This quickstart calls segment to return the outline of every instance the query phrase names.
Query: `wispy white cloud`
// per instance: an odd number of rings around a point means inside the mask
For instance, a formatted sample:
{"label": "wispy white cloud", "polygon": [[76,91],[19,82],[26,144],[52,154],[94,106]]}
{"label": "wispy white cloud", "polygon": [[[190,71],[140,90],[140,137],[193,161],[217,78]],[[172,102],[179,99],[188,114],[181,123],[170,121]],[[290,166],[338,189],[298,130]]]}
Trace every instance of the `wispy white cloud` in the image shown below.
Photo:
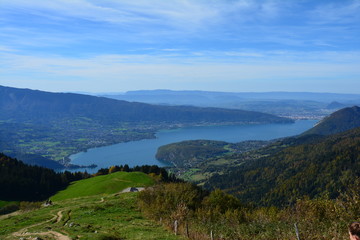
{"label": "wispy white cloud", "polygon": [[[3,77],[2,81],[11,79],[20,73],[28,76],[28,83],[36,84],[38,82],[42,82],[47,78],[50,82],[55,81],[62,86],[63,91],[77,90],[90,91],[107,91],[115,88],[119,91],[125,91],[131,89],[175,88],[182,89],[197,88],[201,86],[204,88],[217,86],[218,90],[229,91],[242,91],[245,83],[252,87],[256,83],[258,87],[266,86],[291,89],[291,83],[296,84],[314,81],[312,85],[308,85],[308,92],[316,83],[322,82],[325,90],[334,79],[340,84],[345,84],[360,76],[360,69],[356,66],[360,65],[360,52],[346,53],[340,54],[333,51],[314,58],[317,52],[300,58],[301,53],[291,52],[270,52],[261,57],[253,53],[239,51],[236,61],[227,60],[220,61],[217,56],[221,53],[205,53],[199,58],[190,57],[181,61],[163,56],[133,55],[109,55],[95,56],[91,58],[67,58],[56,56],[37,57],[14,54],[5,54],[0,60],[0,72]],[[277,79],[271,84],[266,84],[270,79]],[[337,61],[322,61],[329,58]],[[253,58],[250,62],[248,57]]]}
{"label": "wispy white cloud", "polygon": [[[21,22],[10,28],[2,28],[0,34],[10,35],[7,39],[15,45],[36,46],[62,46],[80,43],[85,41],[118,42],[153,44],[163,42],[169,45],[171,42],[208,41],[238,41],[238,44],[265,43],[292,46],[321,46],[335,45],[328,40],[331,33],[330,40],[334,38],[335,34],[343,34],[346,30],[336,27],[326,29],[311,25],[313,21],[324,22],[348,21],[359,16],[357,13],[359,9],[360,1],[355,0],[345,4],[338,4],[339,1],[332,1],[328,4],[317,4],[314,10],[303,9],[305,5],[313,1],[301,1],[303,2],[272,0],[239,0],[231,1],[201,0],[197,1],[187,0],[171,0],[167,1],[159,0],[138,0],[134,1],[126,0],[119,1],[115,0],[98,1],[90,0],[54,0],[50,1],[36,0],[31,1],[23,0],[13,0],[2,3],[4,7],[0,12],[6,14],[23,14],[25,18],[34,17],[38,20],[29,19],[30,23],[34,21],[30,26]],[[319,39],[312,43],[306,40],[314,36]],[[5,23],[12,24],[10,20],[4,19]]]}
{"label": "wispy white cloud", "polygon": [[16,81],[45,83],[48,78],[60,85],[65,81],[74,83],[67,86],[75,88],[77,82],[88,82],[87,86],[98,86],[99,81],[134,89],[147,87],[151,88],[153,84],[145,85],[151,80],[161,88],[171,88],[171,84],[194,84],[210,86],[221,86],[218,80],[225,81],[234,86],[240,81],[251,81],[263,83],[268,79],[322,78],[359,77],[360,51],[358,44],[359,34],[359,13],[360,0],[339,1],[335,0],[324,1],[242,0],[119,0],[54,0],[50,1],[36,0],[13,0],[2,2],[0,10],[0,38],[2,42],[0,46],[0,62],[1,82],[10,79]]}
{"label": "wispy white cloud", "polygon": [[141,0],[135,1],[130,1],[126,0],[120,1],[100,1],[77,0],[72,1],[62,0],[45,1],[39,0],[30,1],[20,0],[15,0],[4,3],[7,9],[18,11],[24,11],[29,14],[55,20],[65,20],[68,18],[79,19],[97,22],[102,22],[116,24],[142,24],[147,23],[165,25],[176,25],[181,26],[188,23],[187,27],[191,28],[200,24],[201,22],[213,17],[216,13],[216,9],[209,8],[206,4],[198,4],[194,1],[162,1],[158,0],[152,1],[145,1]]}
{"label": "wispy white cloud", "polygon": [[17,50],[7,46],[1,46],[0,44],[0,52],[16,52]]}
{"label": "wispy white cloud", "polygon": [[245,0],[227,1],[205,0],[194,1],[190,0],[172,0],[168,1],[158,0],[149,1],[145,0],[132,1],[128,0],[117,1],[113,0],[102,1],[80,0],[66,1],[68,0],[55,0],[49,1],[35,0],[31,1],[23,0],[14,0],[3,3],[7,12],[21,12],[53,21],[84,20],[88,21],[126,26],[131,28],[135,25],[143,24],[162,27],[168,30],[179,30],[187,32],[196,30],[209,29],[218,24],[222,25],[231,23],[236,24],[241,24],[249,22],[266,21],[272,18],[276,18],[283,8],[287,8],[289,4],[287,4],[282,1],[269,0],[265,1]]}
{"label": "wispy white cloud", "polygon": [[330,1],[325,3],[327,4],[317,6],[313,11],[309,11],[309,19],[318,24],[352,24],[356,23],[359,24],[360,20],[360,0],[353,0],[349,1],[343,0],[345,1]]}

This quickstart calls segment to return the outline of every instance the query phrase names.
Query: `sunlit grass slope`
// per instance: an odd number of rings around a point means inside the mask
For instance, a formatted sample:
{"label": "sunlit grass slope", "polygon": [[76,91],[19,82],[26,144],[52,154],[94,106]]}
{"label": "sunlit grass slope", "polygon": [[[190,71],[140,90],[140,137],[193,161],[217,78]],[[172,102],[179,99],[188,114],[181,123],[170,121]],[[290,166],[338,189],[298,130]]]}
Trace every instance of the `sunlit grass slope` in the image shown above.
{"label": "sunlit grass slope", "polygon": [[139,172],[116,172],[111,174],[99,176],[83,180],[77,181],[73,183],[68,187],[64,190],[59,192],[51,198],[52,201],[56,201],[73,198],[103,194],[110,194],[115,193],[121,191],[126,188],[131,187],[143,187],[148,186],[154,184],[154,180],[146,174]]}
{"label": "sunlit grass slope", "polygon": [[133,187],[148,186],[154,184],[154,180],[149,176],[143,173],[137,172],[128,173],[126,172],[117,172],[112,174],[95,177],[75,182],[66,189],[58,193],[52,197],[53,205],[28,211],[20,211],[13,216],[0,219],[0,239],[33,239],[37,237],[46,240],[52,239],[63,240],[73,239],[92,240],[121,240],[125,239],[134,240],[168,240],[183,239],[182,237],[176,236],[170,231],[165,229],[162,225],[158,224],[151,220],[144,218],[137,205],[137,193],[127,193],[117,194],[122,190],[128,187]]}
{"label": "sunlit grass slope", "polygon": [[[145,218],[137,207],[137,193],[126,193],[122,194],[111,194],[101,197],[97,195],[56,201],[53,205],[26,212],[20,212],[20,214],[4,219],[0,219],[0,239],[18,240],[19,239],[33,239],[37,238],[46,240],[72,239],[91,240],[121,240],[125,239],[130,240],[170,240],[183,239],[182,237],[174,235],[171,231],[167,230],[161,225]],[[62,238],[53,234],[63,234]]]}

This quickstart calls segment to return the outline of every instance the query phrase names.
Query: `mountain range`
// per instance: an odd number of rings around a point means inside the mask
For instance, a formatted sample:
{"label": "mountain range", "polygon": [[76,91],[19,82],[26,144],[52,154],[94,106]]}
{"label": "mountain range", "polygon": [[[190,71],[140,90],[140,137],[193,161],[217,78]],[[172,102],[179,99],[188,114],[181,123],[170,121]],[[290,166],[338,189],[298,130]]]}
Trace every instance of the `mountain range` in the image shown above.
{"label": "mountain range", "polygon": [[90,118],[105,124],[116,122],[173,122],[185,123],[214,122],[290,122],[290,120],[267,114],[249,111],[223,109],[215,108],[204,108],[184,106],[171,107],[169,106],[160,106],[134,102],[130,102],[86,95],[67,93],[54,93],[25,89],[19,89],[0,86],[0,108],[1,114],[0,119],[5,120],[12,119],[16,122],[27,122],[31,121],[44,124],[50,121],[55,121],[60,118],[68,118],[81,117]]}
{"label": "mountain range", "polygon": [[305,100],[321,102],[331,102],[335,101],[342,102],[360,101],[360,94],[350,94],[328,93],[302,92],[221,92],[199,91],[184,91],[162,90],[140,90],[136,91],[130,91],[123,93],[97,94],[99,95],[122,100],[143,102],[162,103],[195,104],[202,102],[225,100],[229,101],[232,100],[251,100],[249,99],[258,100]]}

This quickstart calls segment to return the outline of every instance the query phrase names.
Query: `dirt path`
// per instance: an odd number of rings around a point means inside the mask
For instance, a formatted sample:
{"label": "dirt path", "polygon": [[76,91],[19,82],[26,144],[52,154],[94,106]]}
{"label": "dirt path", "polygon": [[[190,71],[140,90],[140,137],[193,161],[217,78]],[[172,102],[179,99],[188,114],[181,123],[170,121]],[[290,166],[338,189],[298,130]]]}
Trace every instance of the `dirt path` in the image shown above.
{"label": "dirt path", "polygon": [[49,231],[45,232],[36,232],[32,233],[28,232],[15,234],[14,232],[13,236],[19,237],[32,236],[48,236],[52,238],[50,239],[59,240],[71,240],[71,238],[58,232],[52,231]]}
{"label": "dirt path", "polygon": [[16,232],[12,233],[13,236],[20,236],[24,234],[28,234],[28,229],[31,228],[44,224],[49,222],[54,221],[56,220],[57,216],[54,216],[54,217],[50,219],[43,222],[37,223],[26,227],[21,229]]}
{"label": "dirt path", "polygon": [[56,223],[59,223],[61,220],[63,216],[62,214],[62,210],[58,211],[57,214]]}
{"label": "dirt path", "polygon": [[36,224],[31,225],[19,230],[16,232],[12,233],[12,236],[15,237],[35,236],[48,236],[52,239],[57,240],[71,240],[71,238],[61,233],[55,231],[37,232],[29,232],[29,230],[28,229],[45,224],[49,222],[56,222],[56,223],[60,222],[63,216],[62,213],[63,210],[59,211],[58,211],[56,215],[52,215],[54,216],[50,219]]}
{"label": "dirt path", "polygon": [[3,215],[0,216],[0,220],[2,220],[12,216],[15,216],[20,214],[23,212],[20,210],[7,214]]}

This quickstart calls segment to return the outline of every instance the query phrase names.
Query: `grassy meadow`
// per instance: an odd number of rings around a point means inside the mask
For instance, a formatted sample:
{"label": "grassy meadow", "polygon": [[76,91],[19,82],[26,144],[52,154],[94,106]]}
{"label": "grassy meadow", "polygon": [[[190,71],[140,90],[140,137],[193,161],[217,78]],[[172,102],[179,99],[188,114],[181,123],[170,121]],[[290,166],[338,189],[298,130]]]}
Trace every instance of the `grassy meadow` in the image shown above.
{"label": "grassy meadow", "polygon": [[94,195],[109,194],[115,193],[129,187],[145,187],[154,184],[154,180],[146,174],[139,172],[116,172],[111,174],[98,176],[91,178],[73,182],[66,190],[59,192],[50,199],[53,201],[57,201],[61,200],[74,198]]}
{"label": "grassy meadow", "polygon": [[135,172],[131,173],[121,172],[117,172],[109,175],[95,177],[75,182],[65,190],[58,193],[51,198],[53,204],[49,206],[43,206],[39,208],[26,211],[19,211],[14,214],[0,219],[0,239],[33,239],[37,237],[44,240],[56,239],[58,240],[81,239],[95,240],[128,239],[152,239],[157,240],[164,239],[183,239],[179,236],[176,236],[162,225],[151,220],[144,218],[137,205],[137,193],[119,193],[126,187],[147,186],[153,184],[154,180],[146,174]]}

